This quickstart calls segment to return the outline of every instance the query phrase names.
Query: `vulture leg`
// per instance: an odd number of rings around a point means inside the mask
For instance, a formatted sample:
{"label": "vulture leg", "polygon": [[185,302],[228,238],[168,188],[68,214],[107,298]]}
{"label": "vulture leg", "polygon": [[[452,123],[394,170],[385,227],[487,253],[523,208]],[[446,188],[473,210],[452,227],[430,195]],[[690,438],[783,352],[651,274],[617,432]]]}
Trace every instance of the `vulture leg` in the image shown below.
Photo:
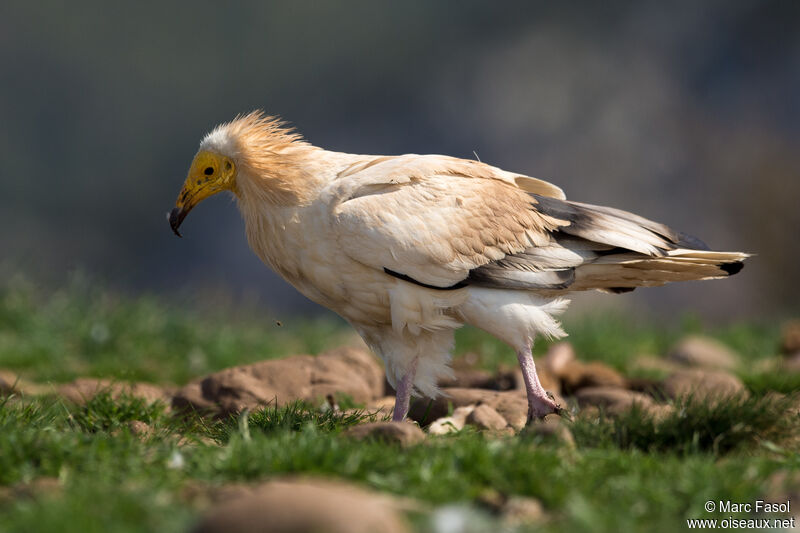
{"label": "vulture leg", "polygon": [[401,380],[397,383],[396,394],[396,400],[393,412],[392,421],[396,422],[400,422],[404,420],[408,412],[410,403],[411,394],[416,373],[418,360],[414,359],[408,370]]}
{"label": "vulture leg", "polygon": [[562,409],[543,388],[539,380],[531,352],[530,345],[526,345],[524,349],[517,352],[518,361],[521,367],[526,388],[528,403],[528,414],[527,418],[528,424],[535,419],[540,419],[551,413],[561,414]]}

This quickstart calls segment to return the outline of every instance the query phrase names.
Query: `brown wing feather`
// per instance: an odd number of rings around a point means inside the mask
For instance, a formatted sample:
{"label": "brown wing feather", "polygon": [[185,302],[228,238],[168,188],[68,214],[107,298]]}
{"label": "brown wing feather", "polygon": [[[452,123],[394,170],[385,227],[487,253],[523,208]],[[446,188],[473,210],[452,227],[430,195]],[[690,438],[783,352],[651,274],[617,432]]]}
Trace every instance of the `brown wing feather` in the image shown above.
{"label": "brown wing feather", "polygon": [[[469,284],[499,288],[553,292],[596,289],[618,292],[639,286],[659,285],[671,281],[722,277],[735,273],[746,254],[710,252],[701,241],[634,214],[612,208],[565,201],[559,188],[531,178],[519,177],[481,163],[437,156],[407,156],[371,158],[355,163],[340,174],[343,199],[334,212],[343,251],[359,262],[425,287],[451,288]],[[549,188],[552,195],[533,194],[529,191]]]}
{"label": "brown wing feather", "polygon": [[[597,289],[616,293],[629,291],[636,287],[662,285],[666,282],[721,278],[737,273],[747,255],[739,252],[711,252],[700,240],[634,214],[611,208],[544,198],[534,195],[535,208],[540,212],[566,220],[567,224],[552,233],[553,240],[548,246],[529,249],[481,267],[471,274],[471,278],[484,285],[505,288],[558,291],[566,290],[571,291]],[[542,287],[543,274],[549,271],[558,271],[564,286]]]}

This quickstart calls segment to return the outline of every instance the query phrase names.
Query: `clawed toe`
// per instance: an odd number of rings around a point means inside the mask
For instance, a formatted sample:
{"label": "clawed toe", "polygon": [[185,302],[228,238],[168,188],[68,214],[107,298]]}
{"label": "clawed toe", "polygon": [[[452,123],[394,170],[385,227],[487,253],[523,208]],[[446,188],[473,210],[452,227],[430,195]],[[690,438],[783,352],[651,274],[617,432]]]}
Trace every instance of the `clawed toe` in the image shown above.
{"label": "clawed toe", "polygon": [[549,392],[547,392],[547,398],[538,398],[537,405],[529,405],[527,420],[527,425],[529,425],[533,422],[541,420],[550,414],[554,414],[571,421],[571,417],[569,411],[556,402],[554,396]]}
{"label": "clawed toe", "polygon": [[555,414],[569,421],[572,421],[572,416],[569,411],[568,409],[561,407],[561,405],[557,405],[555,410],[554,413]]}

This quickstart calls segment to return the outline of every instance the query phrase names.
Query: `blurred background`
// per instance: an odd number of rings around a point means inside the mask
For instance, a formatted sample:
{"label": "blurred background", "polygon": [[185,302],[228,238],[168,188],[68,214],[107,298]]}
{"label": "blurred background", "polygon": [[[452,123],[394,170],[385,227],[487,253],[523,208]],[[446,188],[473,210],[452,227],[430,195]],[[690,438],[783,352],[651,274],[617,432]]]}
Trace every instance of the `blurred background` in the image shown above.
{"label": "blurred background", "polygon": [[700,237],[714,248],[757,253],[740,275],[728,281],[681,284],[614,297],[578,296],[576,304],[584,309],[617,306],[665,318],[689,311],[715,321],[779,315],[798,311],[800,240],[800,4],[794,1],[614,2],[309,2],[217,1],[116,3],[94,0],[71,2],[6,0],[0,4],[0,174],[0,267],[5,278],[20,273],[44,286],[60,286],[76,269],[123,292],[155,292],[174,299],[199,292],[251,303],[282,313],[323,313],[259,263],[247,247],[240,216],[230,199],[215,197],[201,204],[183,224],[184,240],[174,238],[165,220],[202,136],[216,124],[258,107],[287,119],[314,144],[333,150],[377,154],[440,153],[474,159],[558,183],[572,199],[627,209]]}

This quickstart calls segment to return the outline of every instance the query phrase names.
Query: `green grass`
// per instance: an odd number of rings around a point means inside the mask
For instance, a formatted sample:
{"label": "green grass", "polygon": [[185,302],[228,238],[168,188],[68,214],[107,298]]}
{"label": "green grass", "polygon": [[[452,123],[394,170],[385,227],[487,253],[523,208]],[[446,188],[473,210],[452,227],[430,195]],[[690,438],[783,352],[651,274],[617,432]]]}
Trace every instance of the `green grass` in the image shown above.
{"label": "green grass", "polygon": [[[646,416],[636,408],[618,417],[579,417],[570,427],[579,445],[614,447],[622,449],[637,449],[649,452],[667,452],[688,455],[694,453],[710,453],[722,455],[735,451],[747,453],[761,447],[776,452],[789,452],[796,446],[800,428],[800,419],[796,416],[786,416],[787,412],[796,401],[796,396],[778,398],[756,396],[731,399],[714,405],[689,399],[675,402],[675,411],[658,419]],[[787,449],[780,448],[785,444]]]}
{"label": "green grass", "polygon": [[182,310],[162,303],[152,296],[127,298],[97,289],[87,281],[78,277],[70,286],[52,294],[45,294],[23,281],[0,289],[0,367],[17,370],[24,376],[39,380],[68,381],[79,376],[106,377],[182,384],[194,377],[227,367],[295,353],[316,353],[341,344],[351,334],[339,321],[328,319],[299,319],[288,321],[285,327],[267,313],[251,309],[240,310],[231,305],[218,305],[203,312]]}
{"label": "green grass", "polygon": [[[500,527],[480,503],[487,493],[538,497],[550,517],[537,531],[673,531],[685,528],[685,519],[714,517],[702,509],[707,500],[753,501],[773,494],[769,478],[774,472],[800,470],[797,452],[798,417],[785,414],[793,398],[781,399],[766,395],[768,391],[792,392],[800,386],[798,377],[745,364],[741,374],[753,396],[715,406],[686,401],[658,422],[634,411],[620,418],[577,416],[570,426],[577,442],[574,450],[526,435],[493,440],[470,430],[403,449],[377,441],[354,441],[343,435],[345,429],[368,417],[370,413],[325,411],[299,403],[280,408],[272,407],[213,422],[194,415],[174,417],[163,404],[101,394],[82,407],[67,405],[56,397],[0,399],[0,531],[102,532],[187,531],[201,511],[187,493],[187,487],[238,482],[255,482],[286,474],[334,476],[385,492],[419,499],[427,510],[411,518],[418,531],[433,531],[430,515],[443,506],[460,506],[480,515],[489,530]],[[226,308],[183,310],[150,297],[128,298],[95,289],[83,281],[48,295],[23,282],[0,289],[0,366],[36,381],[63,381],[84,375],[178,383],[226,366],[295,353],[315,353],[340,344],[351,334],[339,321],[285,321],[282,328],[264,311]],[[671,328],[628,320],[622,316],[586,317],[566,325],[580,358],[603,360],[623,370],[638,353],[662,353],[685,332],[713,334],[751,361],[775,355],[779,325],[738,324],[721,328],[705,328],[695,319]],[[484,367],[511,365],[516,359],[507,348],[477,330],[459,330],[456,353],[475,352]],[[57,478],[60,489],[31,497],[23,496],[25,486],[45,478]],[[139,437],[130,430],[131,421],[147,422],[152,432]]]}
{"label": "green grass", "polygon": [[[491,440],[474,433],[434,439],[403,451],[380,442],[353,442],[339,433],[353,418],[324,415],[294,406],[252,413],[246,430],[238,420],[220,422],[217,427],[179,422],[165,415],[161,406],[146,406],[135,400],[98,397],[83,408],[66,408],[54,400],[29,405],[7,401],[0,409],[0,484],[11,485],[45,476],[58,477],[65,484],[62,495],[11,502],[0,515],[0,528],[10,531],[180,531],[190,524],[194,511],[180,490],[192,479],[214,484],[232,481],[255,481],[279,474],[307,474],[343,477],[393,494],[410,495],[433,506],[476,501],[487,490],[538,497],[555,516],[547,529],[557,532],[588,528],[597,531],[656,529],[673,530],[683,517],[706,516],[700,507],[707,499],[733,499],[745,501],[765,495],[767,475],[780,469],[799,467],[796,454],[758,449],[733,456],[718,450],[678,446],[665,453],[647,452],[627,445],[619,446],[607,434],[619,429],[609,420],[595,430],[596,439],[587,431],[576,431],[578,449],[572,451],[522,438]],[[125,430],[125,422],[134,419],[151,422],[157,434],[143,441]],[[177,437],[188,434],[197,438],[194,443],[180,445]],[[222,446],[202,440],[215,435]]]}
{"label": "green grass", "polygon": [[[624,371],[629,362],[637,356],[649,354],[664,354],[680,338],[688,334],[700,334],[713,336],[743,356],[744,360],[753,361],[777,354],[780,324],[774,321],[759,323],[735,323],[723,326],[706,327],[697,319],[687,318],[676,325],[665,325],[614,312],[605,312],[573,319],[569,315],[562,321],[569,340],[582,360],[599,360]],[[463,328],[457,332],[455,354],[477,353],[481,365],[493,369],[502,364],[516,364],[516,358],[512,350],[500,341],[474,328]],[[545,354],[551,343],[546,340],[537,340],[533,348],[534,355]]]}

